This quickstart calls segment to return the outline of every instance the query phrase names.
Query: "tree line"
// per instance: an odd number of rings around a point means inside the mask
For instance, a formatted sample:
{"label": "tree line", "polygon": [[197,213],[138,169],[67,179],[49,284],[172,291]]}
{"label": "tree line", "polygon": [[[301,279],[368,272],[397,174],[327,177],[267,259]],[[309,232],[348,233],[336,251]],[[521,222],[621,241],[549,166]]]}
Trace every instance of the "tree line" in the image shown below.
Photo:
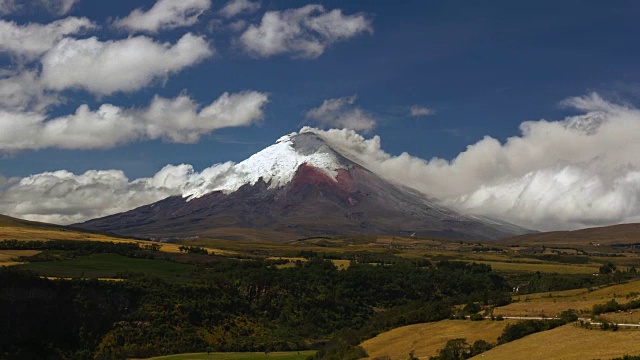
{"label": "tree line", "polygon": [[114,359],[145,357],[176,353],[212,351],[275,351],[321,349],[317,358],[345,359],[338,354],[356,349],[359,341],[391,328],[412,323],[440,320],[449,316],[453,303],[509,301],[509,285],[486,265],[457,262],[440,262],[430,267],[418,266],[409,262],[387,266],[378,266],[354,263],[346,270],[339,270],[329,261],[314,257],[291,268],[280,269],[265,261],[222,261],[198,265],[187,283],[170,283],[141,274],[131,274],[125,282],[104,282],[93,280],[46,280],[30,272],[9,268],[0,269],[0,359]]}

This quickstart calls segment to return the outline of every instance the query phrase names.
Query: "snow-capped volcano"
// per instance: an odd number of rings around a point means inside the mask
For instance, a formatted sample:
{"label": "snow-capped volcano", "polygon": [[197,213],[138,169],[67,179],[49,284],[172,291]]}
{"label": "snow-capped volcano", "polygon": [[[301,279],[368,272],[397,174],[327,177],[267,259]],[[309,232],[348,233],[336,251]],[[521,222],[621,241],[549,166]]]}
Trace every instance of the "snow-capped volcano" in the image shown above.
{"label": "snow-capped volcano", "polygon": [[355,161],[351,160],[316,133],[310,131],[283,136],[273,144],[243,161],[215,174],[202,173],[200,178],[188,185],[181,196],[175,196],[127,212],[85,222],[76,226],[90,229],[143,237],[183,237],[194,236],[226,238],[292,239],[298,237],[336,235],[375,234],[418,235],[457,238],[488,239],[523,233],[524,229],[502,223],[466,216],[440,205],[420,192],[385,180]]}
{"label": "snow-capped volcano", "polygon": [[337,169],[348,169],[350,165],[349,161],[329,147],[322,138],[311,132],[286,135],[277,140],[275,144],[264,149],[232,167],[229,172],[224,174],[224,180],[219,183],[217,177],[206,179],[196,186],[184,192],[183,196],[189,200],[196,198],[215,191],[221,191],[227,194],[237,191],[242,185],[255,185],[260,179],[269,184],[269,188],[279,188],[291,182],[300,166],[304,164],[318,169],[334,179],[338,174]]}

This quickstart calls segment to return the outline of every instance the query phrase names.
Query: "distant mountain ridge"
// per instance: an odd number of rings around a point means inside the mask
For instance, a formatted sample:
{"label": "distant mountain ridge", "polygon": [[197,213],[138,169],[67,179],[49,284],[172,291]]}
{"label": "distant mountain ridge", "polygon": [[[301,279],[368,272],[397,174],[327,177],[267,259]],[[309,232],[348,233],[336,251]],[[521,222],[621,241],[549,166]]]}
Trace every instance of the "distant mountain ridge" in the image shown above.
{"label": "distant mountain ridge", "polygon": [[283,136],[277,142],[231,168],[226,172],[204,180],[180,196],[175,196],[126,212],[92,220],[76,225],[83,228],[141,237],[175,237],[208,236],[234,238],[232,229],[254,229],[262,231],[266,238],[277,240],[279,233],[297,237],[309,236],[382,234],[395,235],[413,235],[468,239],[495,239],[524,233],[528,231],[507,223],[463,215],[440,205],[420,192],[384,179],[340,153],[319,135],[311,132]]}

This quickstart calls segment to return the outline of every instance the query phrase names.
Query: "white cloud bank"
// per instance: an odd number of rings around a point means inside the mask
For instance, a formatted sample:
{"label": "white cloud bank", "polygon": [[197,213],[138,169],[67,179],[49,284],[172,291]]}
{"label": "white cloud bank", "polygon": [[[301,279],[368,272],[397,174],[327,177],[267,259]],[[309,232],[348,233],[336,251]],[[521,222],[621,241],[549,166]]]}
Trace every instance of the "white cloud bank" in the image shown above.
{"label": "white cloud bank", "polygon": [[281,11],[268,11],[263,15],[260,25],[252,25],[239,37],[239,42],[246,52],[256,57],[269,57],[281,54],[290,54],[294,57],[303,58],[316,58],[323,54],[327,47],[337,42],[347,40],[360,34],[373,32],[371,21],[365,14],[344,15],[340,9],[326,11],[322,5],[307,5],[300,8]]}
{"label": "white cloud bank", "polygon": [[74,114],[47,120],[45,115],[33,112],[13,112],[0,109],[0,152],[12,152],[29,149],[55,148],[70,149],[103,149],[134,141],[160,139],[171,142],[192,143],[217,129],[228,127],[246,126],[263,119],[263,108],[269,99],[267,94],[254,91],[248,91],[232,94],[225,93],[212,103],[202,108],[185,94],[172,99],[168,99],[156,96],[145,109],[125,109],[109,104],[103,104],[96,110],[92,110],[86,105],[80,105]]}
{"label": "white cloud bank", "polygon": [[306,115],[306,119],[315,121],[323,127],[346,128],[361,131],[370,131],[375,127],[376,123],[374,119],[360,108],[353,106],[358,97],[354,96],[331,99],[324,100],[321,105],[308,111]]}
{"label": "white cloud bank", "polygon": [[[0,177],[0,213],[7,214],[31,220],[63,224],[69,224],[124,211],[155,202],[170,196],[180,195],[198,188],[215,186],[217,180],[222,181],[233,172],[233,163],[229,162],[215,165],[200,172],[196,172],[191,165],[167,165],[152,177],[129,180],[121,170],[105,170],[101,171],[91,170],[79,175],[63,170],[43,173],[19,179],[7,179]],[[5,183],[3,191],[3,178]]]}
{"label": "white cloud bank", "polygon": [[184,187],[194,175],[193,169],[187,165],[166,167],[150,178],[144,178],[130,181],[122,171],[116,170],[97,171],[93,170],[77,175],[64,170],[39,174],[15,180],[5,190],[0,198],[0,212],[32,220],[68,224],[113,213],[121,212],[174,195],[179,195]]}
{"label": "white cloud bank", "polygon": [[[405,153],[395,157],[382,150],[379,136],[366,139],[353,130],[322,130],[306,128],[301,131],[314,131],[350,157],[384,177],[417,189],[441,200],[446,204],[472,213],[500,218],[528,227],[541,230],[566,229],[626,222],[640,221],[640,138],[640,109],[608,102],[595,93],[587,96],[569,99],[563,104],[579,110],[581,114],[558,121],[528,121],[521,124],[521,135],[509,138],[504,144],[488,136],[474,144],[451,161],[437,158],[426,160]],[[44,173],[7,184],[0,198],[0,212],[32,219],[66,223],[126,210],[157,200],[165,196],[184,193],[195,186],[224,178],[231,167],[230,163],[214,166],[198,174],[188,165],[168,166],[152,178],[130,181],[117,171],[99,173],[114,182],[103,180],[94,173],[75,175],[64,172],[57,176]],[[86,199],[97,202],[87,206]],[[111,193],[109,200],[103,198]]]}
{"label": "white cloud bank", "polygon": [[202,14],[211,7],[211,0],[158,0],[147,12],[142,9],[136,9],[123,19],[117,19],[114,23],[115,27],[126,29],[130,31],[141,31],[155,33],[161,30],[165,30],[194,25]]}
{"label": "white cloud bank", "polygon": [[96,28],[96,25],[86,18],[68,17],[68,18],[57,20],[48,24],[29,23],[24,25],[20,25],[11,21],[0,20],[0,52],[5,52],[15,57],[29,61],[36,59],[49,50],[58,42],[67,36],[80,33],[84,31]]}
{"label": "white cloud bank", "polygon": [[392,156],[382,150],[379,136],[367,139],[350,130],[328,130],[320,133],[374,171],[388,178],[417,189],[441,200],[446,204],[468,212],[504,219],[521,225],[540,230],[566,229],[625,222],[640,221],[640,146],[640,110],[606,101],[596,94],[568,99],[562,103],[584,113],[558,121],[528,121],[521,124],[521,135],[509,138],[504,144],[488,136],[472,145],[451,161],[437,158],[426,160],[404,153],[398,156]]}
{"label": "white cloud bank", "polygon": [[94,37],[83,39],[64,38],[43,56],[41,77],[44,85],[51,89],[58,90],[73,88],[80,88],[99,95],[108,95],[118,92],[130,92],[138,90],[160,79],[166,79],[169,75],[200,62],[214,54],[214,50],[204,38],[187,33],[174,44],[156,42],[148,37],[140,36],[119,40],[101,41]]}
{"label": "white cloud bank", "polygon": [[27,70],[21,73],[6,71],[6,76],[0,75],[0,109],[19,111],[24,111],[28,109],[39,112],[43,111],[53,104],[59,103],[61,99],[60,95],[47,90],[41,83],[39,75],[34,71]]}

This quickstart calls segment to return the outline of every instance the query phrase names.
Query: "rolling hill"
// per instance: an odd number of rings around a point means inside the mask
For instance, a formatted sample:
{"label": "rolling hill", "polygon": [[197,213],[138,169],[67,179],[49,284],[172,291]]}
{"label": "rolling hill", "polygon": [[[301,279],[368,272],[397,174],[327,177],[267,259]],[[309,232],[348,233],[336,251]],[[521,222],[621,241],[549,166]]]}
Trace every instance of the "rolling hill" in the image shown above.
{"label": "rolling hill", "polygon": [[51,224],[20,219],[4,215],[0,215],[0,240],[8,240],[12,239],[19,240],[79,240],[102,241],[133,241],[130,239],[125,239],[121,237],[77,228]]}
{"label": "rolling hill", "polygon": [[[128,238],[116,235],[70,227],[51,224],[20,219],[4,215],[0,215],[0,241],[7,240],[16,240],[23,241],[38,240],[42,241],[55,240],[101,241],[110,242],[134,242],[148,245],[149,241]],[[179,252],[178,245],[174,244],[160,244],[160,250],[166,252]]]}
{"label": "rolling hill", "polygon": [[640,243],[640,223],[633,223],[629,224],[624,224],[600,227],[589,228],[571,231],[556,231],[527,234],[501,239],[496,242],[502,245],[546,245],[550,244],[559,245],[567,245],[569,246],[579,244],[584,245],[589,243],[602,245],[621,244],[629,244]]}

